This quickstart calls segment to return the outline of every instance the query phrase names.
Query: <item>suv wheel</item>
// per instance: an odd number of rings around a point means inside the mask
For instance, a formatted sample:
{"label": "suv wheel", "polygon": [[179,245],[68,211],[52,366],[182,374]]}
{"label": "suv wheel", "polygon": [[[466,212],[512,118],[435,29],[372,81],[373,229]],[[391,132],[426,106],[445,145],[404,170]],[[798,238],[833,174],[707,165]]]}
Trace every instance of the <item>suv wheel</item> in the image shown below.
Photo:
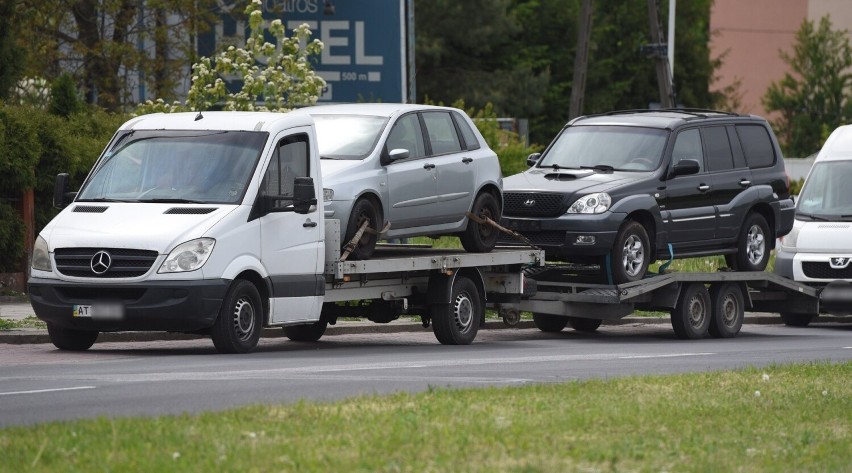
{"label": "suv wheel", "polygon": [[737,253],[726,255],[726,262],[731,269],[745,271],[763,271],[766,267],[770,256],[769,242],[772,237],[767,223],[764,217],[757,213],[750,213],[746,219],[739,236],[737,243]]}
{"label": "suv wheel", "polygon": [[649,238],[645,229],[641,224],[635,221],[626,221],[621,227],[616,237],[615,244],[610,254],[610,267],[614,283],[618,284],[640,280],[646,272],[649,264],[651,251],[649,242]]}

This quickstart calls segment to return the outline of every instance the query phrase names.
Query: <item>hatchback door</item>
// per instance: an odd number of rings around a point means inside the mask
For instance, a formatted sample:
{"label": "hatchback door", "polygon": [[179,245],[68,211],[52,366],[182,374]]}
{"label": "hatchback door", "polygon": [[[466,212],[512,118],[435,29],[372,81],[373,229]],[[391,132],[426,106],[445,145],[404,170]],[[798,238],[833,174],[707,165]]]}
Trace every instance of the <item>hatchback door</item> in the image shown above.
{"label": "hatchback door", "polygon": [[435,218],[438,200],[437,181],[437,167],[433,157],[426,157],[427,149],[423,137],[422,127],[417,113],[410,113],[401,117],[394,123],[385,145],[385,154],[394,150],[403,149],[408,151],[409,156],[389,163],[386,167],[389,199],[387,220],[391,223],[393,230],[436,223]]}
{"label": "hatchback door", "polygon": [[477,152],[462,148],[463,141],[459,137],[459,133],[450,112],[444,111],[422,112],[423,122],[428,136],[431,152],[430,161],[437,165],[437,186],[438,204],[435,209],[435,215],[437,223],[445,223],[461,221],[472,205],[472,200],[476,191],[476,175],[473,155]]}

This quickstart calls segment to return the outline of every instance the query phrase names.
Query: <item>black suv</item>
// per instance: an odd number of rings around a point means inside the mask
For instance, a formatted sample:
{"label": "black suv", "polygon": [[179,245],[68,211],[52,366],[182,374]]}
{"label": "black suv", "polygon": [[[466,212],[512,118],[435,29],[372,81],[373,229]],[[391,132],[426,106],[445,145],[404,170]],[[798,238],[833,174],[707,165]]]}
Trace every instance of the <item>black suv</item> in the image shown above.
{"label": "black suv", "polygon": [[[528,157],[529,170],[504,179],[503,226],[514,229],[545,250],[549,259],[602,265],[613,284],[641,279],[652,260],[724,254],[731,269],[763,271],[776,239],[792,229],[794,210],[779,144],[768,123],[763,118],[709,110],[671,109],[667,110],[635,110],[580,117],[569,122],[543,153]],[[518,243],[504,239],[503,243]]]}

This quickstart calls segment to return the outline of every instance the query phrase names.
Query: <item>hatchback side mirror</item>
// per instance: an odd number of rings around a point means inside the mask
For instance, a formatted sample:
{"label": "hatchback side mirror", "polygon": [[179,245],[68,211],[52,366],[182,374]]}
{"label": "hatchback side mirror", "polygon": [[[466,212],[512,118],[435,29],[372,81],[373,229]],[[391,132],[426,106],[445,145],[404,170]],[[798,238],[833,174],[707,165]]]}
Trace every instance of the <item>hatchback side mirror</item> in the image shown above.
{"label": "hatchback side mirror", "polygon": [[531,167],[535,165],[541,157],[541,153],[533,153],[528,156],[526,160],[526,164]]}
{"label": "hatchback side mirror", "polygon": [[672,176],[678,176],[695,174],[700,171],[700,165],[697,160],[693,159],[682,159],[673,166],[672,171]]}

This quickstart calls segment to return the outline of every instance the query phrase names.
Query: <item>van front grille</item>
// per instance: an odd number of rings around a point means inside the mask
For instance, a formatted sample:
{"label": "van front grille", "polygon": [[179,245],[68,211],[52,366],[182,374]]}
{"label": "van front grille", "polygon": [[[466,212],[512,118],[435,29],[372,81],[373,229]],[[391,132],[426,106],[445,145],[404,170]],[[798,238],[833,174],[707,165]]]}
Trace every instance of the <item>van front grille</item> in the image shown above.
{"label": "van front grille", "polygon": [[105,248],[57,248],[54,255],[57,271],[64,275],[78,277],[103,278],[122,278],[137,277],[145,274],[151,268],[159,252],[147,250]]}
{"label": "van front grille", "polygon": [[821,279],[852,279],[852,263],[845,268],[833,269],[828,262],[802,262],[802,269],[805,275],[810,278]]}

